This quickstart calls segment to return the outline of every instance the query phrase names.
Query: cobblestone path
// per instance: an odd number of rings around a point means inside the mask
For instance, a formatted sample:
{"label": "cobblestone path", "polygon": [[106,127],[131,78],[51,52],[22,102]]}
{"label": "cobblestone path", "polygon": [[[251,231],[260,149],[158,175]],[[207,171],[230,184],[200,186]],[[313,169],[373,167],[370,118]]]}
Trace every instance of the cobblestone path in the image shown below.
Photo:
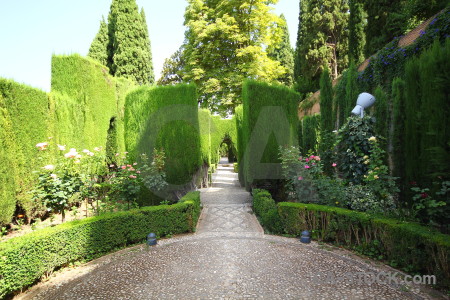
{"label": "cobblestone path", "polygon": [[[416,286],[386,282],[359,282],[355,277],[345,280],[349,275],[362,273],[376,275],[381,272],[394,273],[398,271],[356,256],[346,251],[315,243],[301,244],[297,239],[265,235],[251,210],[251,196],[237,183],[237,174],[233,173],[231,167],[220,166],[213,178],[213,186],[201,191],[203,209],[196,233],[159,241],[157,246],[150,248],[144,245],[129,248],[103,257],[78,268],[64,272],[44,283],[39,284],[26,293],[18,296],[17,299],[203,299],[386,299],[446,299],[435,293],[433,297]],[[334,277],[338,282],[331,282]]]}

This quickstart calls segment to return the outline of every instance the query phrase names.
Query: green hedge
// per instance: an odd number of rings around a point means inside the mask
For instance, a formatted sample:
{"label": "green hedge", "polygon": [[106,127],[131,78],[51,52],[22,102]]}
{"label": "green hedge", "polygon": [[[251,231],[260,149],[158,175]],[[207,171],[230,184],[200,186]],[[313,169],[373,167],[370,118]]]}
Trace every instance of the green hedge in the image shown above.
{"label": "green hedge", "polygon": [[200,211],[200,192],[190,192],[176,204],[156,206],[104,215],[66,223],[34,232],[27,235],[11,239],[0,244],[0,298],[19,290],[30,285],[47,273],[51,272],[55,269],[75,261],[92,259],[115,249],[144,241],[148,233],[154,232],[159,236],[194,231]]}
{"label": "green hedge", "polygon": [[31,199],[31,195],[27,193],[32,187],[36,179],[30,171],[38,168],[37,153],[35,145],[40,142],[46,141],[50,134],[48,130],[49,124],[49,112],[48,97],[46,93],[42,91],[13,81],[0,78],[0,104],[2,123],[0,135],[6,139],[1,141],[3,147],[0,151],[3,162],[9,162],[3,168],[9,168],[0,173],[0,194],[5,196],[0,198],[0,205],[3,209],[0,210],[0,223],[4,224],[9,223],[17,200],[19,205],[25,210],[28,215],[32,215],[36,207]]}
{"label": "green hedge", "polygon": [[302,131],[301,135],[302,139],[299,143],[300,143],[301,153],[305,156],[309,151],[313,151],[316,155],[319,147],[320,133],[320,124],[321,114],[315,114],[310,116],[306,116],[302,119],[300,129]]}
{"label": "green hedge", "polygon": [[80,148],[86,148],[91,150],[95,147],[106,147],[107,136],[111,119],[117,115],[116,83],[114,78],[110,76],[107,68],[96,61],[88,58],[84,58],[77,54],[68,56],[58,56],[54,55],[52,58],[52,75],[51,88],[54,93],[54,108],[55,136],[58,143],[79,149]]}
{"label": "green hedge", "polygon": [[220,159],[219,150],[222,143],[225,139],[229,139],[232,155],[237,156],[237,137],[236,122],[234,118],[230,119],[223,119],[219,116],[212,116],[211,121],[212,121],[211,128],[211,155],[212,163],[217,164]]}
{"label": "green hedge", "polygon": [[256,215],[259,219],[261,224],[265,229],[271,233],[282,233],[282,227],[281,220],[278,213],[277,206],[271,195],[268,191],[260,189],[252,189],[253,201],[253,209]]}
{"label": "green hedge", "polygon": [[313,231],[313,238],[325,242],[334,242],[383,259],[396,267],[405,269],[412,273],[418,272],[423,274],[436,275],[438,279],[438,285],[449,286],[450,282],[450,236],[435,231],[429,228],[413,223],[404,222],[397,220],[377,217],[372,215],[340,208],[309,204],[280,202],[277,207],[285,233],[299,235],[305,229]]}
{"label": "green hedge", "polygon": [[152,154],[154,148],[164,149],[166,156],[166,167],[167,181],[171,184],[179,185],[190,182],[194,173],[198,170],[202,163],[200,133],[199,128],[196,87],[193,85],[181,84],[176,86],[141,87],[127,95],[125,109],[125,139],[127,150],[132,158],[136,159],[140,153]]}
{"label": "green hedge", "polygon": [[212,123],[211,116],[211,112],[207,109],[199,109],[199,120],[200,134],[201,156],[203,164],[211,165],[211,127]]}
{"label": "green hedge", "polygon": [[242,141],[243,153],[244,162],[243,167],[245,186],[249,188],[259,180],[272,179],[281,179],[281,168],[279,156],[279,146],[298,145],[297,134],[297,127],[298,119],[297,112],[298,102],[300,98],[299,94],[283,86],[275,85],[271,85],[266,83],[253,81],[246,81],[243,85],[242,95],[243,103]]}

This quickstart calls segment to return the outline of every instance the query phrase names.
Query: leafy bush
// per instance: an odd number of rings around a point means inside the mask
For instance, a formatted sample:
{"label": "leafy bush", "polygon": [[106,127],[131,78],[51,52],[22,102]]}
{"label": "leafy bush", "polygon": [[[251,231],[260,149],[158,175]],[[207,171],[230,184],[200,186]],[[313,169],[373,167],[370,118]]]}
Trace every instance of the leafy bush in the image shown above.
{"label": "leafy bush", "polygon": [[259,218],[261,224],[265,229],[271,233],[282,233],[281,221],[280,220],[276,204],[271,195],[268,191],[259,189],[253,189],[252,193],[253,197],[253,208],[255,213]]}
{"label": "leafy bush", "polygon": [[436,275],[438,284],[446,288],[450,283],[450,236],[435,231],[429,228],[413,223],[404,222],[392,219],[379,218],[369,214],[340,208],[311,204],[293,203],[283,202],[278,204],[278,209],[285,234],[300,235],[302,231],[306,229],[313,232],[313,238],[324,242],[333,242],[366,253],[374,252],[372,248],[376,245],[376,257],[386,261],[395,267],[404,269],[411,273],[431,274]]}
{"label": "leafy bush", "polygon": [[178,204],[155,206],[123,212],[113,213],[65,223],[57,226],[36,231],[27,235],[11,239],[0,244],[0,298],[30,285],[43,276],[58,268],[79,260],[89,260],[119,248],[144,241],[148,233],[154,232],[159,236],[194,231],[200,211],[200,192],[192,192],[181,198]]}

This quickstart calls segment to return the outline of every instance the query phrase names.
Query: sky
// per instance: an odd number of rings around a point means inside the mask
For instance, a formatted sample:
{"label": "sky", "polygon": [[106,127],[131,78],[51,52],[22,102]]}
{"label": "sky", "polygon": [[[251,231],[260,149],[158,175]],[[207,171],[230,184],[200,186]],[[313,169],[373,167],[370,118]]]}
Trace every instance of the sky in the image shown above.
{"label": "sky", "polygon": [[[53,54],[64,55],[77,53],[83,56],[87,55],[90,45],[98,30],[103,15],[107,19],[111,0],[0,0],[0,77],[14,80],[46,91],[50,91],[51,71],[51,58]],[[153,62],[156,80],[158,79],[165,59],[171,56],[180,46],[184,39],[184,11],[187,4],[187,0],[136,0],[139,7],[145,10],[152,48]],[[275,13],[279,14],[283,13],[287,20],[292,47],[294,47],[297,34],[299,6],[299,0],[279,0],[275,7]]]}

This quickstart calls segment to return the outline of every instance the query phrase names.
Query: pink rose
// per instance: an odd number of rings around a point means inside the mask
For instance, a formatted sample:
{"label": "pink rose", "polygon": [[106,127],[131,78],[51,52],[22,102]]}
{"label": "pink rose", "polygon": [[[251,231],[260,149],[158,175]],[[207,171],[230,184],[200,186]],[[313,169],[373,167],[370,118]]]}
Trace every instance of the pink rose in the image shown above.
{"label": "pink rose", "polygon": [[338,164],[334,163],[333,162],[332,167],[336,167],[337,165]]}
{"label": "pink rose", "polygon": [[299,175],[298,180],[303,180],[303,178],[304,177],[300,176]]}
{"label": "pink rose", "polygon": [[309,165],[305,165],[304,167],[305,169],[309,169],[311,167]]}

